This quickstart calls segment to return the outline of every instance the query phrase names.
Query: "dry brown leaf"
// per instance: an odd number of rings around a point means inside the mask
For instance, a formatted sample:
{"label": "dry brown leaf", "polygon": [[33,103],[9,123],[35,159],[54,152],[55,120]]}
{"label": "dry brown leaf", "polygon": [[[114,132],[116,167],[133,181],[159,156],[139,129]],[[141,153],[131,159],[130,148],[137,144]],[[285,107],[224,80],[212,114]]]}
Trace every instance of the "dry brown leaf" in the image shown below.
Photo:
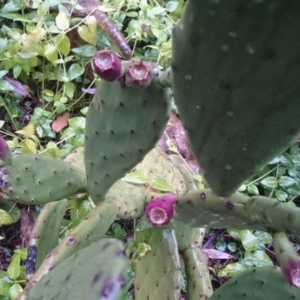
{"label": "dry brown leaf", "polygon": [[55,132],[59,132],[63,129],[68,125],[68,121],[70,117],[70,113],[68,112],[65,113],[57,117],[53,122],[51,126],[54,133]]}

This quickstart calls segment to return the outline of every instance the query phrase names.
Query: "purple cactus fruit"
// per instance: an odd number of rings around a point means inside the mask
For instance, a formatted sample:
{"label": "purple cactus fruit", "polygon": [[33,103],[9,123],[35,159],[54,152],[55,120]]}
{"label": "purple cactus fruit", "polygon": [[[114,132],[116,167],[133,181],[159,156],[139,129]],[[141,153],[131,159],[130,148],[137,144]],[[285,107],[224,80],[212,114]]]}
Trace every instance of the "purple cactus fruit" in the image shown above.
{"label": "purple cactus fruit", "polygon": [[107,81],[114,81],[122,75],[122,67],[120,58],[113,52],[108,50],[103,50],[96,52],[96,53],[93,58],[93,67],[96,74],[101,78]]}
{"label": "purple cactus fruit", "polygon": [[151,82],[152,76],[151,72],[153,68],[153,64],[145,62],[132,62],[129,66],[125,73],[125,75],[126,85],[135,88],[145,87],[149,86]]}
{"label": "purple cactus fruit", "polygon": [[159,226],[164,225],[169,223],[173,215],[174,211],[174,205],[176,201],[176,196],[173,194],[165,194],[164,196],[158,197],[154,199],[149,202],[146,208],[146,216],[153,226]]}
{"label": "purple cactus fruit", "polygon": [[300,287],[300,263],[299,259],[292,259],[292,258],[288,260],[285,266],[282,266],[282,272],[287,281],[291,284],[290,285],[297,287]]}
{"label": "purple cactus fruit", "polygon": [[6,142],[0,134],[0,159],[4,161],[4,162],[8,162],[10,160],[11,156],[11,152],[9,147]]}

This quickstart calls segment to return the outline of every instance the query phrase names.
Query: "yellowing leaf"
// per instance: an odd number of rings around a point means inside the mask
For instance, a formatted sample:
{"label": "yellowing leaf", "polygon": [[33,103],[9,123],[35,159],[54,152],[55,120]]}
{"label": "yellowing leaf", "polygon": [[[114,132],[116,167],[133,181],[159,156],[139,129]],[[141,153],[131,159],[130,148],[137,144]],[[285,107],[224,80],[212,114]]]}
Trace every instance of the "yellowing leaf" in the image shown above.
{"label": "yellowing leaf", "polygon": [[86,23],[88,26],[90,33],[94,36],[96,36],[97,28],[97,21],[95,17],[93,16],[87,16],[86,19]]}
{"label": "yellowing leaf", "polygon": [[131,172],[127,174],[126,175],[126,176],[122,178],[122,180],[131,183],[140,184],[144,184],[148,182],[148,179],[144,171],[139,170],[137,171]]}
{"label": "yellowing leaf", "polygon": [[56,23],[57,27],[61,30],[62,30],[66,31],[65,30],[69,29],[69,25],[70,25],[68,16],[63,12],[61,10],[56,17]]}
{"label": "yellowing leaf", "polygon": [[34,134],[35,128],[33,124],[31,123],[30,123],[24,128],[26,135],[26,136],[30,137],[31,136]]}
{"label": "yellowing leaf", "polygon": [[13,220],[11,216],[4,210],[0,209],[0,226],[4,225],[8,225],[13,223]]}
{"label": "yellowing leaf", "polygon": [[27,139],[25,142],[25,144],[29,150],[33,153],[37,153],[36,145],[35,144],[31,139]]}
{"label": "yellowing leaf", "polygon": [[58,50],[64,55],[66,56],[68,55],[70,51],[71,45],[69,38],[65,35],[64,35],[61,41],[57,45]]}
{"label": "yellowing leaf", "polygon": [[174,188],[165,181],[159,178],[153,178],[150,183],[150,186],[161,191],[168,192],[174,192]]}
{"label": "yellowing leaf", "polygon": [[31,123],[29,123],[26,127],[21,130],[16,131],[17,134],[20,134],[28,138],[28,137],[32,137],[30,136],[34,135],[35,128],[33,124]]}
{"label": "yellowing leaf", "polygon": [[84,25],[83,25],[78,28],[78,33],[81,38],[88,43],[93,44],[91,45],[96,45],[96,35],[93,34],[90,30],[88,26]]}
{"label": "yellowing leaf", "polygon": [[141,257],[145,256],[145,254],[149,251],[151,251],[151,247],[150,245],[145,243],[142,243],[138,245],[138,247],[137,251],[139,255],[139,257]]}
{"label": "yellowing leaf", "polygon": [[56,47],[54,46],[56,45],[50,44],[46,44],[44,48],[44,55],[50,62],[54,63],[58,58],[58,52]]}

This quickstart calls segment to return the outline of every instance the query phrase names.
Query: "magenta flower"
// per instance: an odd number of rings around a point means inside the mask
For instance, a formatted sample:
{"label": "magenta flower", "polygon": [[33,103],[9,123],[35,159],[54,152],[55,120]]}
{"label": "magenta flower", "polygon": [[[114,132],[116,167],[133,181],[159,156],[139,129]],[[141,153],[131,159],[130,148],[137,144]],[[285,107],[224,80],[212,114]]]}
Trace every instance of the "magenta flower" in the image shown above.
{"label": "magenta flower", "polygon": [[146,216],[153,226],[159,226],[164,225],[169,223],[173,215],[174,211],[174,205],[176,201],[176,196],[173,194],[165,194],[165,195],[158,197],[154,199],[149,202],[146,208]]}

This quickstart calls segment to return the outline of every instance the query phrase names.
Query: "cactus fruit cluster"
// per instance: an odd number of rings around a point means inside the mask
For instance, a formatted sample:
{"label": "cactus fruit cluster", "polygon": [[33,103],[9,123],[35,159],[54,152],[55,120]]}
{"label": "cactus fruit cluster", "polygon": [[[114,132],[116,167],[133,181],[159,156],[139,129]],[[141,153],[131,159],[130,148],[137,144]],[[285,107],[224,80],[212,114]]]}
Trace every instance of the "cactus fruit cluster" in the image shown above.
{"label": "cactus fruit cluster", "polygon": [[[296,299],[300,298],[299,281],[299,259],[289,242],[287,235],[299,236],[300,224],[300,209],[267,197],[250,197],[237,191],[240,185],[282,151],[289,147],[300,131],[298,119],[300,88],[298,80],[300,74],[298,42],[300,2],[283,0],[242,1],[188,0],[181,20],[174,27],[171,67],[162,72],[154,62],[124,61],[111,51],[101,49],[93,59],[93,69],[101,79],[97,80],[96,92],[87,112],[84,148],[72,153],[66,162],[42,155],[28,154],[12,155],[4,139],[0,137],[0,193],[4,200],[29,204],[46,204],[35,225],[29,245],[27,268],[29,282],[18,300],[49,299],[65,300],[82,298],[95,299],[120,299],[128,267],[128,260],[124,255],[124,246],[120,241],[104,239],[105,233],[116,219],[136,219],[145,214],[154,226],[146,230],[144,242],[148,244],[149,250],[138,258],[136,265],[135,294],[137,300],[150,299],[180,300],[181,268],[183,267],[187,280],[188,299]],[[265,230],[274,234],[274,246],[280,268],[261,267],[249,270],[230,280],[214,293],[204,255],[201,250],[204,232],[203,227]],[[198,190],[192,182],[189,172],[177,158],[172,163],[157,150],[152,150],[161,136],[168,121],[171,99],[170,86],[192,148],[208,185],[205,189]],[[82,193],[94,202],[95,208],[70,232],[63,237],[58,236],[66,205],[66,198]],[[143,184],[131,183],[122,178],[134,168],[145,173],[150,181],[156,176],[175,187],[173,193],[163,193]],[[117,44],[127,53],[124,58],[131,58],[120,35],[116,35],[111,23],[105,21],[103,27],[108,29]]]}

